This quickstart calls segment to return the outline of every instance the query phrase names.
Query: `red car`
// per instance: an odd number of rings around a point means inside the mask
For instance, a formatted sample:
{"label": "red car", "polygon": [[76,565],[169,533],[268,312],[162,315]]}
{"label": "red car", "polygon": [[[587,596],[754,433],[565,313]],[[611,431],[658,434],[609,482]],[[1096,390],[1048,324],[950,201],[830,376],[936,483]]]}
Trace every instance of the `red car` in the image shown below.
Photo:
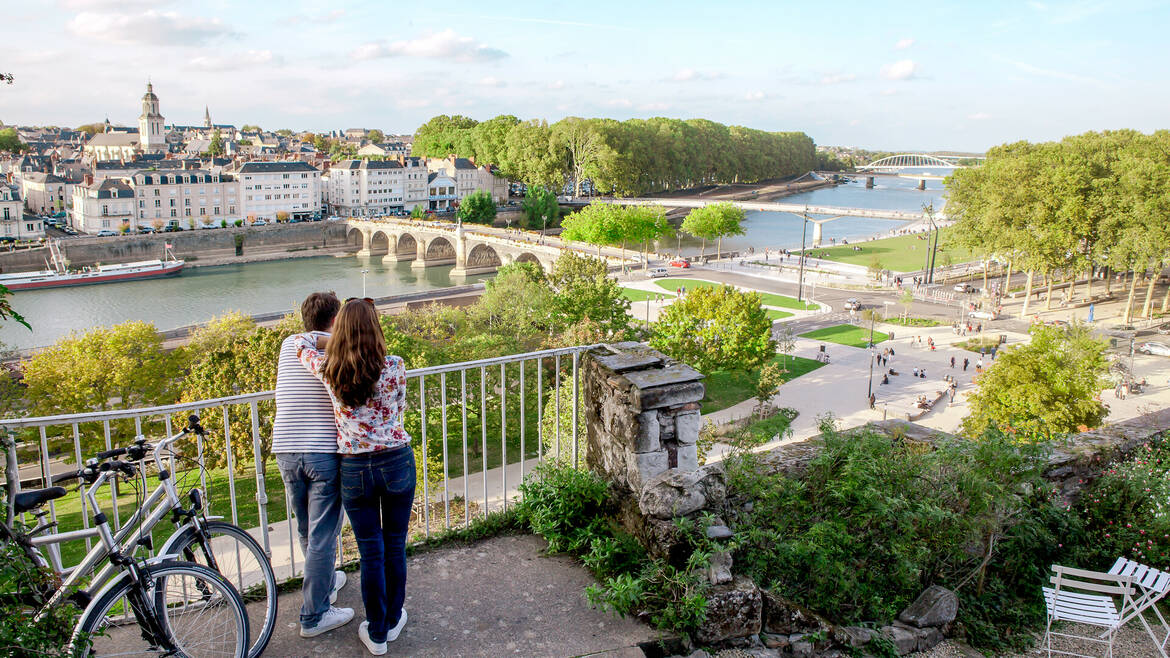
{"label": "red car", "polygon": [[674,260],[668,264],[673,267],[686,268],[690,268],[690,263],[684,260]]}

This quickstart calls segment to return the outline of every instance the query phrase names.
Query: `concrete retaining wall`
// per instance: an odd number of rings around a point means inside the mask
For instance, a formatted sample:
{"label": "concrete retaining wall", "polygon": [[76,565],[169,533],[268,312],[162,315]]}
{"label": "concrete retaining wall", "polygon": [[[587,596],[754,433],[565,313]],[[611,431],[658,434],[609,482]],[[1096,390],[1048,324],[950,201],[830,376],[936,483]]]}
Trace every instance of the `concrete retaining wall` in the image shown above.
{"label": "concrete retaining wall", "polygon": [[[172,244],[175,255],[181,259],[194,260],[236,255],[236,236],[243,236],[243,254],[268,253],[316,247],[339,247],[347,244],[345,224],[337,222],[311,222],[305,223],[272,225],[260,227],[235,227],[156,234],[109,237],[77,237],[60,240],[70,267],[80,267],[97,263],[108,264],[154,259],[162,257],[165,242]],[[47,247],[20,251],[0,253],[0,272],[17,272],[43,269],[48,255]]]}

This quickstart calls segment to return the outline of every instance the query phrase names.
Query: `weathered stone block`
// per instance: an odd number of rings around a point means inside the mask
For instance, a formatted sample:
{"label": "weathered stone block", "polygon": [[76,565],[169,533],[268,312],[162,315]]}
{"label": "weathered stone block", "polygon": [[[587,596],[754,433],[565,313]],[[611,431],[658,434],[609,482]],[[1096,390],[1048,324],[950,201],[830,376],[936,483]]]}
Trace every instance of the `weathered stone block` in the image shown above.
{"label": "weathered stone block", "polygon": [[680,413],[675,416],[675,440],[682,445],[690,445],[697,442],[701,425],[701,415],[697,410]]}
{"label": "weathered stone block", "polygon": [[705,396],[705,386],[700,380],[686,383],[660,386],[646,389],[634,389],[632,396],[635,407],[639,411],[675,406],[700,401]]}
{"label": "weathered stone block", "polygon": [[812,658],[814,655],[814,644],[802,639],[791,643],[791,647],[792,655],[796,658]]}
{"label": "weathered stone block", "polygon": [[625,373],[625,378],[634,386],[639,389],[649,389],[665,385],[672,385],[702,380],[704,375],[685,364],[672,363],[662,368],[641,368]]}
{"label": "weathered stone block", "polygon": [[761,639],[765,646],[768,648],[783,650],[789,648],[791,644],[787,635],[781,634],[761,633]]}
{"label": "weathered stone block", "polygon": [[898,616],[899,620],[907,624],[918,628],[943,626],[954,621],[957,615],[958,607],[958,599],[955,593],[950,590],[935,584],[923,591],[917,599]]}
{"label": "weathered stone block", "polygon": [[836,628],[833,633],[836,640],[841,643],[854,648],[859,648],[868,644],[876,633],[871,629],[854,626]]}
{"label": "weathered stone block", "polygon": [[927,651],[933,648],[944,640],[945,636],[939,628],[931,627],[914,629],[917,639],[916,651]]}
{"label": "weathered stone block", "polygon": [[726,539],[732,537],[734,533],[732,531],[728,526],[720,524],[721,525],[713,525],[706,528],[706,536],[711,539]]}
{"label": "weathered stone block", "polygon": [[699,468],[697,448],[694,444],[689,445],[681,445],[676,448],[676,468],[681,471],[694,471]]}
{"label": "weathered stone block", "polygon": [[710,559],[710,563],[708,569],[708,576],[709,582],[713,585],[721,585],[733,581],[732,570],[732,556],[726,551],[720,551],[712,554]]}
{"label": "weathered stone block", "polygon": [[763,628],[768,633],[786,634],[826,632],[831,628],[830,624],[815,614],[766,590],[762,590],[762,597],[764,605]]}
{"label": "weathered stone block", "polygon": [[705,508],[719,504],[726,496],[725,474],[721,464],[714,464],[695,471],[670,470],[660,474],[645,482],[642,487],[638,505],[644,514],[661,519],[671,519],[677,516],[684,516]]}
{"label": "weathered stone block", "polygon": [[627,453],[628,464],[626,477],[632,491],[640,491],[648,482],[669,469],[668,456],[665,450],[647,453]]}
{"label": "weathered stone block", "polygon": [[906,655],[916,650],[918,639],[914,632],[906,628],[898,626],[885,626],[881,628],[880,633],[893,644],[899,655]]}
{"label": "weathered stone block", "polygon": [[727,639],[751,636],[759,633],[761,629],[762,604],[760,591],[751,578],[737,577],[730,583],[712,587],[707,595],[708,605],[705,622],[696,630],[695,641],[704,644],[719,642]]}
{"label": "weathered stone block", "polygon": [[637,422],[637,430],[634,447],[635,452],[644,453],[658,451],[661,447],[659,439],[660,433],[660,425],[658,419],[658,412],[642,412],[636,416]]}

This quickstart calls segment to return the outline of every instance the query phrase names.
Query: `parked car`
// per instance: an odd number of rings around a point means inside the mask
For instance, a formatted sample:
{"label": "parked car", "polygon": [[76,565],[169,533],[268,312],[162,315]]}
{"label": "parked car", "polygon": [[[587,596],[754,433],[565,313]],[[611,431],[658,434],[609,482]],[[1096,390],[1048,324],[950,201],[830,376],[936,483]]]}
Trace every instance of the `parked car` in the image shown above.
{"label": "parked car", "polygon": [[17,238],[13,236],[0,236],[0,243],[15,243],[17,240]]}
{"label": "parked car", "polygon": [[118,235],[115,231],[109,229],[101,229],[97,234],[97,236],[102,237],[110,237]]}
{"label": "parked car", "polygon": [[163,228],[163,232],[179,232],[183,230],[182,227],[177,224],[169,224]]}
{"label": "parked car", "polygon": [[650,278],[656,278],[669,276],[670,272],[667,268],[660,267],[656,268],[651,268],[646,275]]}
{"label": "parked car", "polygon": [[1157,327],[1156,332],[1162,335],[1166,335],[1170,334],[1170,323],[1166,323],[1161,325]]}
{"label": "parked car", "polygon": [[953,286],[953,290],[956,292],[965,293],[973,293],[977,291],[976,287],[968,283],[960,283]]}
{"label": "parked car", "polygon": [[151,234],[155,232],[154,228],[150,226],[140,226],[138,230],[139,234]]}
{"label": "parked car", "polygon": [[993,320],[998,319],[998,315],[992,310],[977,310],[968,314],[971,318],[987,320]]}
{"label": "parked car", "polygon": [[1136,349],[1137,351],[1144,354],[1163,356],[1170,356],[1170,345],[1162,342],[1149,342],[1139,345]]}
{"label": "parked car", "polygon": [[861,310],[862,306],[861,302],[856,298],[850,298],[846,300],[843,306],[844,310],[851,311]]}
{"label": "parked car", "polygon": [[684,268],[690,268],[690,264],[688,261],[679,259],[681,260],[673,260],[668,264],[673,267]]}
{"label": "parked car", "polygon": [[267,222],[263,219],[256,219],[256,220],[252,222],[251,226],[255,227],[256,226],[263,226],[267,225]]}

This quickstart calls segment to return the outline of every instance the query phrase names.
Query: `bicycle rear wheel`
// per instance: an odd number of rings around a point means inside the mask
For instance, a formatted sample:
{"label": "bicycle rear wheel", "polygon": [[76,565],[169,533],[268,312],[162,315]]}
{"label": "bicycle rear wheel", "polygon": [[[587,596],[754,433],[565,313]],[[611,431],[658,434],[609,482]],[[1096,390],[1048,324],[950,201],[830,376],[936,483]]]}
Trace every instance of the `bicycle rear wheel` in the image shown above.
{"label": "bicycle rear wheel", "polygon": [[246,658],[249,644],[248,620],[243,602],[236,590],[222,575],[202,565],[176,561],[169,561],[143,568],[143,586],[135,585],[125,576],[86,610],[79,622],[74,635],[74,646],[87,645],[89,650],[81,654],[94,658],[109,656],[132,656],[153,657],[179,655],[188,658]]}
{"label": "bicycle rear wheel", "polygon": [[246,604],[252,636],[248,658],[258,658],[267,646],[275,627],[278,604],[277,584],[271,563],[260,544],[246,530],[225,521],[209,521],[204,524],[207,534],[206,540],[193,528],[187,528],[171,549],[188,561],[211,567],[223,575],[238,591]]}

